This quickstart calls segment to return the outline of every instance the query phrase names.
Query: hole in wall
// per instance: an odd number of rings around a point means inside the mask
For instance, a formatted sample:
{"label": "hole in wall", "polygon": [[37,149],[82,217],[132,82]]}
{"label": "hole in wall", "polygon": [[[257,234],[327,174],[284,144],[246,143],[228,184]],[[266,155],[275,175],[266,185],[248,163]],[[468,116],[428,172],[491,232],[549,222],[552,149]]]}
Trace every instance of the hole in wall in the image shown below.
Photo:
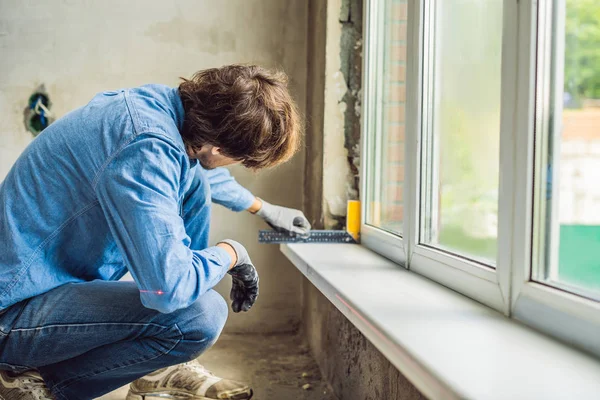
{"label": "hole in wall", "polygon": [[26,129],[34,135],[32,136],[36,136],[40,133],[54,121],[53,113],[50,111],[52,104],[49,95],[45,89],[44,85],[40,85],[29,97],[27,105],[24,110],[24,121]]}

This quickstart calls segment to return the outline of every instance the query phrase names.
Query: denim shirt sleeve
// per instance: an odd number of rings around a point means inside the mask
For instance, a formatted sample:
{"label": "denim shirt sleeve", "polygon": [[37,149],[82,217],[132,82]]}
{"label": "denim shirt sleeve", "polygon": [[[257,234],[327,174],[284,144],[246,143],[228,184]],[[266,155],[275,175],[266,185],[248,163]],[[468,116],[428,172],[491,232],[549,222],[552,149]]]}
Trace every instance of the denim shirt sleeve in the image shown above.
{"label": "denim shirt sleeve", "polygon": [[206,171],[211,191],[211,198],[212,202],[222,205],[234,211],[242,211],[247,209],[252,205],[255,200],[255,196],[236,181],[230,173],[228,169],[221,167]]}
{"label": "denim shirt sleeve", "polygon": [[168,313],[191,305],[197,298],[217,284],[224,276],[231,261],[226,251],[218,247],[209,247],[205,249],[190,249],[190,239],[185,230],[184,223],[179,213],[179,188],[185,154],[169,143],[154,137],[139,137],[129,144],[115,157],[101,174],[95,187],[99,202],[106,216],[111,232],[140,291],[140,298],[145,307]]}

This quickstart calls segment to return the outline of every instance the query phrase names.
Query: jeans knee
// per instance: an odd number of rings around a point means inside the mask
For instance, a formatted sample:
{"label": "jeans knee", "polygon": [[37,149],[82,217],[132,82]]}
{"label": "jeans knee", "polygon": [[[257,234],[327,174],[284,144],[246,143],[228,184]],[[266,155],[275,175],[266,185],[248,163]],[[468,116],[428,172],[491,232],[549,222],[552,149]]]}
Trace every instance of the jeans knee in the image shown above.
{"label": "jeans knee", "polygon": [[210,347],[218,338],[226,322],[228,314],[228,306],[226,302],[220,294],[213,290],[209,290],[190,306],[185,311],[185,315],[177,324],[182,332],[184,341],[199,343],[201,348],[203,343],[206,348]]}
{"label": "jeans knee", "polygon": [[182,335],[182,339],[174,350],[171,355],[177,357],[180,362],[192,360],[196,358],[211,347],[217,340],[226,322],[228,313],[228,307],[223,297],[214,290],[210,290],[202,296],[190,306],[183,310],[176,323]]}
{"label": "jeans knee", "polygon": [[228,317],[228,305],[224,298],[217,292],[213,290],[210,290],[203,296],[211,296],[210,306],[202,305],[203,312],[206,316],[207,312],[211,317],[204,318],[210,322],[200,329],[200,334],[207,338],[210,338],[210,344],[216,342],[223,329]]}

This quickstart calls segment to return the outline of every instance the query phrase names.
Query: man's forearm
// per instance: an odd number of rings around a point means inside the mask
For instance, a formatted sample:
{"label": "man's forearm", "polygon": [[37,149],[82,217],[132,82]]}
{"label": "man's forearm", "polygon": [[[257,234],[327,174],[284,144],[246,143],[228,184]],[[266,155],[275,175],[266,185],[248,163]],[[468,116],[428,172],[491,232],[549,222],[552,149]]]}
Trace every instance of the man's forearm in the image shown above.
{"label": "man's forearm", "polygon": [[219,204],[237,212],[238,211],[249,210],[256,201],[256,197],[249,191],[239,184],[231,175],[229,171],[225,168],[220,167],[212,170],[206,170],[202,169],[200,173],[206,174],[210,187],[211,198],[212,202]]}

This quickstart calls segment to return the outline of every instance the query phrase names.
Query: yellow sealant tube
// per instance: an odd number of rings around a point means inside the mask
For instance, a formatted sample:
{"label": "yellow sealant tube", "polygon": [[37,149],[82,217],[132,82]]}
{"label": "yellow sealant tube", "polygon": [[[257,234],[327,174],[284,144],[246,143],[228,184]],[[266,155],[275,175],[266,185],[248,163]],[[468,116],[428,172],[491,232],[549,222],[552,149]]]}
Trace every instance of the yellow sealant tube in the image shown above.
{"label": "yellow sealant tube", "polygon": [[360,205],[360,201],[356,200],[348,200],[347,205],[346,230],[358,243],[360,238],[361,209]]}

